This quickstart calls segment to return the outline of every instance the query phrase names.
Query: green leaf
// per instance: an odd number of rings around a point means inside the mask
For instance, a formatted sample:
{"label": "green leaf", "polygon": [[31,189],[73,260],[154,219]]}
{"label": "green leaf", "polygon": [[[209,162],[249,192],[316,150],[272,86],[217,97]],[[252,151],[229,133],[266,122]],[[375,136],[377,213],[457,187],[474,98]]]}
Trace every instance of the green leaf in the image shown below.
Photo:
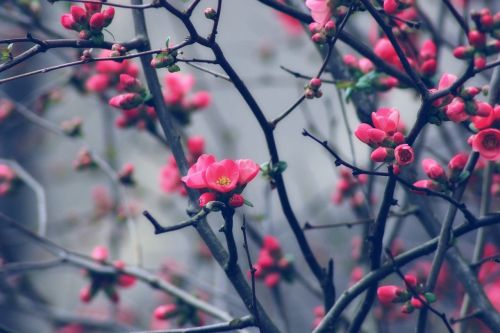
{"label": "green leaf", "polygon": [[254,207],[253,203],[245,199],[244,200],[244,204],[250,207]]}
{"label": "green leaf", "polygon": [[168,71],[171,73],[178,72],[180,71],[180,67],[178,65],[174,64],[175,65],[172,65],[168,67]]}
{"label": "green leaf", "polygon": [[166,47],[169,48],[170,40],[171,39],[170,36],[168,36],[165,43]]}
{"label": "green leaf", "polygon": [[288,165],[286,161],[280,161],[275,165],[273,165],[273,172],[282,173],[287,169]]}
{"label": "green leaf", "polygon": [[436,302],[437,298],[435,294],[431,292],[426,292],[424,295],[424,296],[427,301],[427,302],[432,303]]}

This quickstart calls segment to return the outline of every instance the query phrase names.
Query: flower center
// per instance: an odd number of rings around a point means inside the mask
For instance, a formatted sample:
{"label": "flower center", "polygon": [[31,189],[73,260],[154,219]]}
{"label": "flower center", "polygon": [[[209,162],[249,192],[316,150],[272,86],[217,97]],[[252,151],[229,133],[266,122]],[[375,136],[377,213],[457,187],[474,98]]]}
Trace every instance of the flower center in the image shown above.
{"label": "flower center", "polygon": [[402,152],[401,150],[400,157],[401,161],[405,162],[410,161],[412,156],[411,152],[407,151],[408,150],[403,150]]}
{"label": "flower center", "polygon": [[218,178],[216,182],[217,184],[222,186],[226,186],[231,184],[231,179],[229,177],[225,176],[222,176]]}
{"label": "flower center", "polygon": [[482,142],[483,147],[488,150],[492,150],[494,149],[498,146],[498,142],[495,134],[490,134],[485,136]]}

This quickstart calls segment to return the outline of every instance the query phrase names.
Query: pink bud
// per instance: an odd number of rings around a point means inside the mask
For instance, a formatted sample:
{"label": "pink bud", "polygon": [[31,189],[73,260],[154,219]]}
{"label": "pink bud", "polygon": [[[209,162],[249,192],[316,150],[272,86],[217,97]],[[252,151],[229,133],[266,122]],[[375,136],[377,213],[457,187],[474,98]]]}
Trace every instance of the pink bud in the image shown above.
{"label": "pink bud", "polygon": [[139,94],[135,93],[125,93],[127,94],[123,94],[112,97],[109,101],[109,105],[114,107],[117,108],[126,110],[135,108],[136,107],[142,104],[143,101],[141,96]]}
{"label": "pink bud", "polygon": [[486,36],[484,33],[480,32],[477,30],[471,30],[468,34],[468,39],[471,45],[477,48],[479,48],[483,47],[486,43]]}
{"label": "pink bud", "polygon": [[428,177],[435,180],[439,180],[445,178],[445,171],[439,163],[432,159],[424,159],[422,162],[423,168]]}
{"label": "pink bud", "polygon": [[105,25],[105,18],[103,14],[101,13],[96,13],[92,15],[89,21],[89,25],[91,29],[91,30],[98,31],[102,29]]}
{"label": "pink bud", "polygon": [[436,72],[437,67],[437,63],[435,59],[428,59],[430,60],[426,60],[420,67],[421,73],[427,76],[433,76]]}
{"label": "pink bud", "polygon": [[97,260],[95,261],[103,262],[107,260],[108,258],[108,250],[106,247],[102,246],[96,246],[93,250],[91,255],[92,259]]}
{"label": "pink bud", "polygon": [[408,274],[404,276],[404,279],[406,283],[413,287],[416,287],[417,285],[417,279],[415,275],[411,274]]}
{"label": "pink bud", "polygon": [[102,5],[101,3],[84,3],[85,8],[86,10],[89,14],[93,14],[93,13],[101,11]]}
{"label": "pink bud", "polygon": [[154,310],[154,317],[157,319],[162,320],[167,319],[171,317],[175,314],[177,310],[177,306],[174,304],[167,304],[159,306]]}
{"label": "pink bud", "polygon": [[92,298],[92,291],[90,287],[91,286],[87,286],[83,288],[82,288],[79,295],[81,302],[86,303],[90,302]]}
{"label": "pink bud", "polygon": [[[413,307],[419,309],[423,308],[424,306],[424,305],[421,300],[415,297],[412,297],[410,302]],[[422,295],[421,297],[423,297]]]}
{"label": "pink bud", "polygon": [[477,54],[474,58],[474,67],[477,69],[483,69],[486,65],[487,61],[485,56]]}
{"label": "pink bud", "polygon": [[142,86],[139,80],[132,76],[128,74],[120,74],[119,81],[120,79],[120,87],[125,90],[131,92],[139,92],[142,90]]}
{"label": "pink bud", "polygon": [[102,11],[103,17],[104,15],[105,26],[108,26],[111,22],[113,19],[115,14],[115,10],[114,7],[109,7]]}
{"label": "pink bud", "polygon": [[384,0],[383,6],[384,10],[387,14],[393,14],[397,12],[399,6],[397,1],[395,0]]}
{"label": "pink bud", "polygon": [[448,105],[445,107],[447,117],[452,121],[455,122],[459,123],[464,121],[468,119],[468,115],[465,111],[465,105],[462,99],[458,98],[454,98],[452,102]]}
{"label": "pink bud", "polygon": [[489,117],[493,110],[492,106],[488,103],[480,101],[477,101],[476,104],[476,112],[478,116],[483,117]]}
{"label": "pink bud", "polygon": [[385,285],[387,286],[382,286],[377,289],[377,296],[379,300],[382,304],[389,304],[395,301],[398,297],[402,291],[402,289],[396,286],[392,285]]}
{"label": "pink bud", "polygon": [[263,240],[263,248],[267,250],[272,253],[273,253],[281,251],[281,247],[280,243],[278,239],[270,235],[266,235]]}
{"label": "pink bud", "polygon": [[279,273],[271,273],[266,276],[264,280],[264,284],[269,288],[272,288],[276,286],[280,281],[281,277]]}
{"label": "pink bud", "polygon": [[361,58],[358,63],[359,67],[360,70],[365,74],[370,72],[374,70],[374,66],[372,62],[369,59],[365,58]]}
{"label": "pink bud", "polygon": [[203,137],[201,136],[193,136],[187,139],[187,148],[190,154],[193,156],[197,157],[203,154],[205,149],[205,141]]}
{"label": "pink bud", "polygon": [[193,95],[191,99],[191,103],[195,109],[203,109],[209,106],[211,102],[212,98],[209,92],[205,91],[200,91]]}
{"label": "pink bud", "polygon": [[448,164],[448,168],[453,171],[453,170],[460,171],[464,169],[468,159],[468,154],[466,153],[460,153],[451,158]]}
{"label": "pink bud", "polygon": [[392,158],[388,152],[388,148],[389,150],[390,148],[381,147],[377,147],[371,154],[371,159],[376,162],[385,162],[391,160]]}
{"label": "pink bud", "polygon": [[71,6],[70,9],[71,16],[73,17],[74,21],[80,24],[82,24],[86,22],[86,17],[87,13],[86,12],[82,7],[76,6]]}
{"label": "pink bud", "polygon": [[71,14],[63,14],[61,17],[61,25],[65,28],[69,30],[73,30],[75,29],[77,24]]}
{"label": "pink bud", "polygon": [[[427,179],[423,180],[416,181],[413,185],[414,187],[426,189],[431,190],[437,190],[438,188],[437,184],[434,181]],[[422,195],[426,193],[425,192],[416,190],[413,190],[414,193]]]}
{"label": "pink bud", "polygon": [[244,205],[244,199],[242,195],[238,194],[233,194],[230,198],[228,202],[229,206],[230,206],[234,208],[240,207]]}
{"label": "pink bud", "polygon": [[314,89],[318,89],[321,85],[322,82],[321,81],[319,78],[314,78],[310,80],[309,85]]}
{"label": "pink bud", "polygon": [[437,54],[437,48],[434,42],[430,39],[424,42],[420,50],[420,57],[425,60],[431,59],[435,59]]}
{"label": "pink bud", "polygon": [[89,77],[85,83],[85,86],[88,91],[95,92],[102,92],[108,88],[110,84],[109,76],[105,74],[98,73]]}
{"label": "pink bud", "polygon": [[199,198],[199,203],[200,207],[204,207],[207,204],[212,201],[216,201],[216,195],[212,192],[207,192],[202,194],[201,194]]}

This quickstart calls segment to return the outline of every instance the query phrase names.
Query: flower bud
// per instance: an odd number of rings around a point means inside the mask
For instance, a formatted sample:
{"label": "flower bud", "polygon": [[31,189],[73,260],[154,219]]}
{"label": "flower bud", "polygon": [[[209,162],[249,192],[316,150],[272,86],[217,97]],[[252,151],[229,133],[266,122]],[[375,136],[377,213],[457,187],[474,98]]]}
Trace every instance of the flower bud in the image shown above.
{"label": "flower bud", "polygon": [[115,13],[115,11],[114,7],[109,7],[102,11],[102,13],[104,17],[104,26],[108,26],[112,21],[114,17]]}
{"label": "flower bud", "polygon": [[234,208],[240,207],[244,205],[244,199],[242,195],[238,194],[233,194],[230,198],[228,202],[229,206],[230,206]]}
{"label": "flower bud", "polygon": [[61,25],[65,28],[69,30],[74,30],[77,28],[77,24],[71,14],[63,14],[61,17]]}
{"label": "flower bud", "polygon": [[318,78],[314,78],[310,80],[309,85],[310,87],[314,89],[318,89],[321,85],[322,83],[320,79]]}
{"label": "flower bud", "polygon": [[204,9],[204,14],[207,19],[214,20],[216,18],[217,14],[216,10],[213,8],[209,8],[211,7]]}
{"label": "flower bud", "polygon": [[371,159],[375,162],[388,162],[392,160],[394,156],[394,150],[391,148],[381,147],[377,147],[371,154]]}
{"label": "flower bud", "polygon": [[419,309],[423,308],[424,306],[423,302],[419,299],[415,297],[412,297],[410,301],[411,304],[414,308]]}
{"label": "flower bud", "polygon": [[124,94],[119,95],[112,97],[109,101],[109,105],[119,109],[123,109],[125,110],[132,109],[142,104],[143,103],[143,99],[142,98],[139,94],[135,93],[126,93]]}
{"label": "flower bud", "polygon": [[382,286],[377,289],[377,296],[379,300],[382,304],[388,304],[392,303],[398,299],[401,294],[403,290],[401,288],[394,285],[385,285],[387,286]]}
{"label": "flower bud", "polygon": [[281,275],[278,273],[271,273],[266,276],[264,280],[264,284],[269,288],[273,288],[278,285],[279,281],[280,283]]}
{"label": "flower bud", "polygon": [[187,148],[189,153],[193,156],[197,157],[203,154],[205,150],[205,141],[203,137],[201,136],[193,136],[187,139]]}
{"label": "flower bud", "polygon": [[120,87],[125,90],[129,92],[141,92],[143,89],[142,85],[139,80],[132,76],[127,74],[120,74],[119,81],[120,79]]}
{"label": "flower bud", "polygon": [[199,206],[202,207],[206,206],[209,202],[214,201],[216,201],[216,195],[212,192],[207,192],[202,194],[201,194],[199,198]]}
{"label": "flower bud", "polygon": [[99,31],[105,26],[105,16],[101,13],[96,13],[92,15],[89,21],[90,30]]}
{"label": "flower bud", "polygon": [[432,159],[424,159],[422,162],[423,168],[428,177],[434,180],[441,180],[446,179],[445,172],[441,165],[434,160]]}
{"label": "flower bud", "polygon": [[177,313],[177,306],[174,304],[166,304],[164,305],[158,306],[154,311],[154,317],[157,319],[161,320],[168,319],[176,315]]}
{"label": "flower bud", "polygon": [[104,262],[107,260],[109,255],[108,250],[106,247],[102,246],[96,246],[93,250],[91,255],[92,259],[93,259],[100,262]]}
{"label": "flower bud", "polygon": [[468,39],[470,44],[476,48],[481,48],[485,46],[486,42],[486,34],[478,31],[479,30],[471,30],[468,34]]}
{"label": "flower bud", "polygon": [[76,23],[81,24],[85,24],[86,22],[86,17],[87,13],[86,12],[82,7],[76,6],[72,6],[71,5],[70,10],[71,15]]}

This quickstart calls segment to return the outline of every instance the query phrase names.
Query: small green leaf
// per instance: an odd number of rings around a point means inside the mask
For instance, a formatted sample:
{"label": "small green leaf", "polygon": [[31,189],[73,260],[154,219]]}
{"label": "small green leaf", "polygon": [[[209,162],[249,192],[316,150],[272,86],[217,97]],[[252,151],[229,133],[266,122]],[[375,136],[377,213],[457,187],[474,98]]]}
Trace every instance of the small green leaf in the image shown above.
{"label": "small green leaf", "polygon": [[168,71],[171,73],[178,72],[180,71],[180,67],[178,65],[174,64],[175,65],[172,65],[168,67]]}
{"label": "small green leaf", "polygon": [[169,48],[170,40],[171,39],[170,36],[168,36],[165,43],[166,47]]}
{"label": "small green leaf", "polygon": [[250,207],[254,207],[253,203],[245,199],[244,200],[244,204]]}
{"label": "small green leaf", "polygon": [[275,165],[273,165],[273,172],[282,173],[286,170],[288,165],[286,161],[280,161]]}
{"label": "small green leaf", "polygon": [[427,301],[427,302],[432,303],[436,302],[437,298],[435,294],[431,292],[426,292],[424,295],[424,296]]}

